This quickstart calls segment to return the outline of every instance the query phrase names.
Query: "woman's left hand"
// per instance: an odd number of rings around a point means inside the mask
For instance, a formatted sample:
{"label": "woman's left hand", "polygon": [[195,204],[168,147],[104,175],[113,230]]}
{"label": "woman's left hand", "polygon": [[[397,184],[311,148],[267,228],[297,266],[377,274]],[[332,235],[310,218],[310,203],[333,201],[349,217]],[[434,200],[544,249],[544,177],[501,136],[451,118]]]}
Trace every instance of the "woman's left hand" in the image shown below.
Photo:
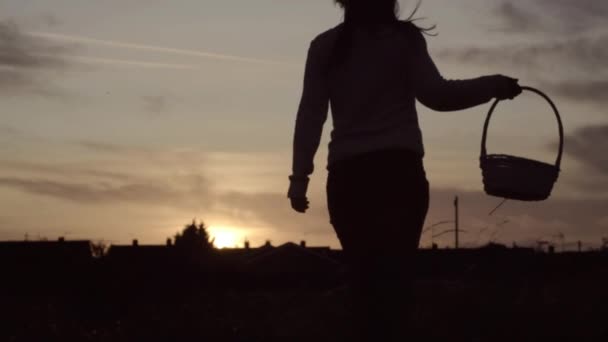
{"label": "woman's left hand", "polygon": [[300,213],[305,213],[309,207],[309,202],[307,198],[305,197],[294,197],[290,198],[292,208],[296,211]]}
{"label": "woman's left hand", "polygon": [[518,79],[512,78],[507,76],[499,75],[494,75],[493,78],[495,90],[495,97],[500,100],[513,99],[522,93],[522,88],[518,83]]}

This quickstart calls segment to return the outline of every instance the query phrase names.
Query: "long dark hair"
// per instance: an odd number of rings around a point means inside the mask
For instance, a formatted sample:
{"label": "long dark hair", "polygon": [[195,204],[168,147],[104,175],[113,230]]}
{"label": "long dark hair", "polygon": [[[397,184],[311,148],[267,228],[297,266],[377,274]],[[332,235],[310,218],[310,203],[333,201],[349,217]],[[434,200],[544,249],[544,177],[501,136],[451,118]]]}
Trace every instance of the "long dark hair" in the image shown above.
{"label": "long dark hair", "polygon": [[399,12],[399,4],[397,0],[334,0],[344,11],[344,19],[345,25],[356,25],[361,26],[366,25],[374,25],[391,22],[398,20]]}
{"label": "long dark hair", "polygon": [[[333,0],[345,11],[344,22],[348,25],[370,25],[398,21],[400,13],[400,8],[398,0]],[[418,0],[414,9],[405,21],[413,22],[423,18],[413,18],[420,8],[422,0]],[[437,25],[433,25],[429,27],[419,27],[420,30],[428,34],[432,34],[431,31],[435,29]]]}
{"label": "long dark hair", "polygon": [[[343,27],[334,49],[330,63],[330,67],[335,67],[346,59],[350,48],[352,33],[355,27],[365,27],[373,30],[381,25],[390,24],[399,24],[400,8],[398,0],[334,0],[344,11],[344,20]],[[414,18],[421,5],[422,0],[418,0],[414,9],[408,17],[404,21],[410,23],[415,26],[422,32],[428,35],[434,36],[435,25],[427,27],[421,27],[414,24],[414,22],[423,18]]]}

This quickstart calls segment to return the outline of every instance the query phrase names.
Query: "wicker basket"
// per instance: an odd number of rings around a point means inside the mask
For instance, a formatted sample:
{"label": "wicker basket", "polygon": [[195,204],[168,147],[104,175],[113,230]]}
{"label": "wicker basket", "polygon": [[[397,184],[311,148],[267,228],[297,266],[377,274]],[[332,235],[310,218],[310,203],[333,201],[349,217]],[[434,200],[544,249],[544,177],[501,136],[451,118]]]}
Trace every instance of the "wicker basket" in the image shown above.
{"label": "wicker basket", "polygon": [[535,93],[543,97],[551,106],[556,116],[558,123],[560,140],[558,157],[554,165],[519,157],[501,154],[487,154],[486,147],[487,133],[491,116],[500,100],[496,100],[491,107],[486,119],[483,133],[480,160],[480,165],[482,172],[485,192],[489,195],[510,199],[526,201],[541,201],[547,199],[551,194],[554,184],[557,180],[560,169],[564,143],[563,127],[559,113],[555,105],[548,96],[538,90],[528,87],[522,87],[522,89]]}

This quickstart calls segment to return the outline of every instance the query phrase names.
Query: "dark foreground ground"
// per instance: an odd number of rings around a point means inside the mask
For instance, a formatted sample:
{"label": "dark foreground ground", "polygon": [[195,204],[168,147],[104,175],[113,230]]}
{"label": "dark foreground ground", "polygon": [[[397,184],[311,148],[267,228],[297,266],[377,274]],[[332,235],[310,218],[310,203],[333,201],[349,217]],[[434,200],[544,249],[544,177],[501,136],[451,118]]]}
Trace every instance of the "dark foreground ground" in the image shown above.
{"label": "dark foreground ground", "polygon": [[[30,277],[28,284],[2,287],[0,319],[0,341],[303,341],[348,341],[350,322],[345,288],[338,282],[322,286],[289,286],[248,288],[242,284],[217,284],[210,286],[183,278],[165,278],[161,281],[135,276],[128,278],[107,274],[102,277],[83,276],[80,280],[62,281],[50,278]],[[417,300],[413,322],[417,327],[415,341],[608,341],[608,277],[591,273],[517,277],[501,276],[450,275],[439,277],[419,277],[416,284]]]}

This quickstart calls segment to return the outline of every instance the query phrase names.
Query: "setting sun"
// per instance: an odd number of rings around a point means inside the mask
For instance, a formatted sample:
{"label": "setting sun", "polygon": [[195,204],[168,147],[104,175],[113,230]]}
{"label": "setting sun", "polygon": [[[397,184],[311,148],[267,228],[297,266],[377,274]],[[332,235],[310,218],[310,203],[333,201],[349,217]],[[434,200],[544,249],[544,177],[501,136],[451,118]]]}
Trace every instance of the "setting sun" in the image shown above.
{"label": "setting sun", "polygon": [[213,245],[217,248],[228,248],[237,246],[239,243],[239,238],[238,234],[236,234],[234,230],[223,228],[211,228],[211,238],[214,239]]}

